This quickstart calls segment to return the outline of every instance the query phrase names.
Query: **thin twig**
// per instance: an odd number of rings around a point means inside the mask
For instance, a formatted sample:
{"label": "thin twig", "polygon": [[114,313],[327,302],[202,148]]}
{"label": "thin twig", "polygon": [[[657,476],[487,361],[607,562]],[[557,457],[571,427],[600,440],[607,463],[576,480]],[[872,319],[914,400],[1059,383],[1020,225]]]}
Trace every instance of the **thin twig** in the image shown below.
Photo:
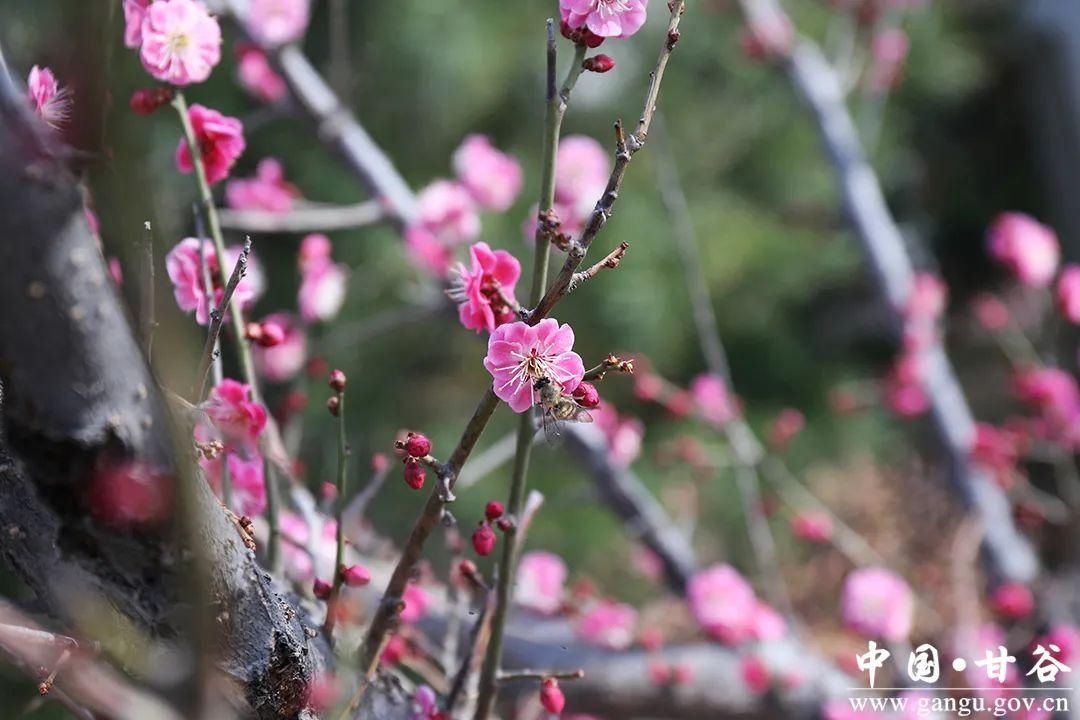
{"label": "thin twig", "polygon": [[140,315],[141,333],[148,362],[152,356],[153,336],[157,325],[155,315],[155,281],[153,233],[150,221],[145,221],[142,248],[143,273],[140,282],[142,298],[140,305]]}
{"label": "thin twig", "polygon": [[[210,322],[207,336],[197,372],[198,389],[195,397],[200,399],[204,396],[211,365],[214,361],[215,353],[225,317],[225,313],[228,309],[232,298],[241,280],[246,276],[248,260],[251,249],[251,239],[248,235],[226,285],[220,303],[210,312]],[[209,295],[208,302],[212,299],[213,295]]]}
{"label": "thin twig", "polygon": [[499,673],[497,680],[500,684],[529,680],[535,681],[550,678],[554,678],[560,680],[577,680],[585,677],[585,671],[581,669],[566,671],[543,671],[527,669]]}
{"label": "thin twig", "polygon": [[311,204],[302,204],[286,212],[273,212],[261,210],[242,210],[218,209],[223,229],[258,234],[300,234],[354,229],[369,226],[386,220],[387,214],[376,201],[366,201],[357,204],[340,206]]}
{"label": "thin twig", "polygon": [[331,593],[327,603],[327,610],[323,628],[324,633],[331,641],[338,608],[338,601],[343,582],[345,553],[344,515],[347,480],[347,463],[349,452],[346,435],[346,400],[344,390],[336,392],[338,403],[337,411],[338,427],[337,449],[338,455],[335,504],[337,508],[336,527],[336,551]]}
{"label": "thin twig", "polygon": [[575,273],[571,282],[566,291],[568,294],[574,291],[580,285],[585,282],[594,278],[604,269],[614,269],[618,267],[621,260],[629,248],[629,243],[625,242],[619,242],[619,245],[604,258],[584,271]]}

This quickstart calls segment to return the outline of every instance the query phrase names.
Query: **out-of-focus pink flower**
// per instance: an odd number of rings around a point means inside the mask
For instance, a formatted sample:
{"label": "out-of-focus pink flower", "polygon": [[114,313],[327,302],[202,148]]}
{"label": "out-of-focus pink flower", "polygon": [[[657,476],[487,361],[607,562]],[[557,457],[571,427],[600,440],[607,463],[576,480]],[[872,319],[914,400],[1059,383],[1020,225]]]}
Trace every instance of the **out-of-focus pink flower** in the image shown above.
{"label": "out-of-focus pink flower", "polygon": [[300,195],[298,188],[285,180],[283,167],[276,158],[265,158],[258,163],[255,176],[248,178],[238,178],[230,180],[226,186],[226,201],[229,207],[238,210],[263,210],[276,213],[285,213],[292,209],[295,201]]}
{"label": "out-of-focus pink flower", "polygon": [[1067,664],[1080,657],[1080,628],[1070,624],[1060,624],[1051,627],[1045,634],[1033,641],[1033,646],[1039,644],[1046,646],[1053,644],[1061,649],[1054,657]]}
{"label": "out-of-focus pink flower", "polygon": [[493,331],[496,327],[514,320],[516,303],[514,289],[521,272],[520,262],[506,250],[492,250],[485,242],[477,242],[470,248],[471,268],[460,262],[456,267],[453,280],[446,294],[459,305],[459,318],[463,326],[478,331],[484,330]]}
{"label": "out-of-focus pink flower", "polygon": [[310,0],[249,0],[248,7],[244,20],[247,29],[260,44],[275,46],[300,39],[306,30],[310,19]]}
{"label": "out-of-focus pink flower", "polygon": [[773,608],[765,603],[759,601],[753,611],[749,619],[749,633],[751,638],[758,641],[771,641],[780,639],[786,632],[787,624],[783,617]]}
{"label": "out-of-focus pink flower", "polygon": [[805,417],[802,412],[794,408],[784,408],[771,423],[767,435],[769,443],[775,449],[782,450],[805,428]]}
{"label": "out-of-focus pink flower", "polygon": [[597,426],[604,434],[607,441],[609,459],[620,467],[627,467],[640,455],[645,429],[644,424],[637,418],[620,415],[611,404],[605,402],[590,411]]}
{"label": "out-of-focus pink flower", "polygon": [[241,43],[237,45],[236,51],[237,59],[237,75],[239,82],[244,89],[262,101],[272,103],[282,100],[287,95],[288,90],[286,82],[274,69],[265,53],[259,48],[250,44]]}
{"label": "out-of-focus pink flower", "polygon": [[845,580],[841,601],[843,618],[848,627],[864,635],[893,642],[899,642],[907,639],[913,623],[914,599],[909,586],[900,576],[884,568],[871,567],[857,569],[850,573]]}
{"label": "out-of-focus pink flower", "polygon": [[263,404],[251,400],[251,390],[249,386],[231,379],[225,379],[212,389],[207,400],[202,404],[202,408],[221,434],[227,448],[239,448],[249,452],[254,448],[258,437],[266,426],[267,414]]}
{"label": "out-of-focus pink flower", "polygon": [[431,602],[427,592],[422,586],[417,583],[408,583],[404,591],[402,599],[405,605],[400,615],[401,622],[408,624],[417,622],[427,614]]}
{"label": "out-of-focus pink flower", "polygon": [[637,611],[630,605],[603,600],[593,604],[582,613],[575,625],[575,630],[579,637],[591,644],[613,650],[624,650],[632,644],[634,637],[634,630],[637,619]]}
{"label": "out-of-focus pink flower", "polygon": [[[570,135],[560,141],[556,159],[555,202],[559,217],[563,224],[563,232],[572,234],[572,229],[580,227],[604,192],[610,173],[610,156],[601,144],[592,137],[581,135]],[[532,213],[535,222],[536,211]]]}
{"label": "out-of-focus pink flower", "polygon": [[1033,593],[1027,585],[1017,582],[1008,582],[1000,584],[993,592],[990,599],[990,605],[999,616],[1012,621],[1024,619],[1031,614],[1035,606],[1035,601]]}
{"label": "out-of-focus pink flower", "polygon": [[1023,284],[1033,287],[1046,287],[1051,281],[1057,269],[1060,256],[1060,250],[1057,236],[1051,228],[1022,213],[1008,212],[1000,215],[995,219],[988,232],[988,249],[991,257],[1006,266]]}
{"label": "out-of-focus pink flower", "polygon": [[319,233],[313,233],[304,237],[299,248],[297,264],[301,273],[308,271],[320,265],[330,262],[333,246],[330,240],[326,235]]}
{"label": "out-of-focus pink flower", "polygon": [[344,302],[347,288],[348,268],[341,264],[333,263],[330,258],[331,245],[327,237],[318,233],[306,236],[301,245],[298,263],[302,275],[298,298],[298,303],[302,318],[308,322],[324,322],[336,316]]}
{"label": "out-of-focus pink flower", "polygon": [[868,81],[871,90],[878,92],[885,92],[897,86],[902,76],[904,64],[908,54],[910,43],[907,35],[901,28],[891,27],[875,35],[871,42],[871,53],[873,61]]}
{"label": "out-of-focus pink flower", "polygon": [[612,37],[623,38],[630,37],[640,29],[646,20],[646,10],[647,0],[559,0],[561,18],[572,30],[584,27],[599,37],[608,38]]}
{"label": "out-of-focus pink flower", "polygon": [[861,710],[853,708],[848,699],[837,699],[826,702],[823,709],[823,715],[826,720],[877,720],[881,717],[880,714],[870,710]]}
{"label": "out-of-focus pink flower", "polygon": [[437,704],[437,697],[435,692],[429,685],[421,685],[415,691],[413,697],[413,709],[414,711],[413,720],[429,720],[434,716],[438,709]]}
{"label": "out-of-focus pink flower", "polygon": [[205,81],[220,60],[222,36],[219,24],[209,13],[204,5],[194,0],[158,0],[145,8],[141,31],[140,58],[145,69],[156,79],[173,85],[182,86]]}
{"label": "out-of-focus pink flower", "polygon": [[928,410],[930,402],[923,385],[924,377],[922,356],[916,352],[909,352],[902,355],[894,365],[884,384],[885,401],[888,407],[902,418],[910,418],[919,416]]}
{"label": "out-of-focus pink flower", "polygon": [[107,266],[110,276],[115,284],[119,286],[123,284],[123,270],[120,261],[115,257],[110,257],[107,261]]}
{"label": "out-of-focus pink flower", "polygon": [[735,417],[735,408],[730,394],[723,379],[715,374],[705,373],[694,378],[690,386],[690,391],[698,411],[704,420],[720,428]]}
{"label": "out-of-focus pink flower", "polygon": [[286,511],[279,514],[279,521],[280,531],[288,541],[282,543],[282,552],[284,563],[284,570],[287,577],[297,582],[306,582],[314,578],[314,568],[311,556],[304,550],[307,546],[310,535],[308,526],[300,516]]}
{"label": "out-of-focus pink flower", "polygon": [[272,323],[284,330],[283,341],[271,347],[265,347],[255,344],[252,349],[255,366],[260,375],[271,382],[284,382],[296,376],[303,368],[307,358],[307,344],[306,335],[302,326],[293,315],[285,313],[275,313],[263,319],[263,324]]}
{"label": "out-of-focus pink flower", "polygon": [[1080,265],[1070,264],[1063,268],[1058,280],[1055,294],[1058,307],[1065,318],[1074,324],[1080,324]]}
{"label": "out-of-focus pink flower", "polygon": [[143,22],[151,0],[123,0],[123,9],[125,21],[125,31],[124,38],[125,46],[132,49],[138,48],[142,45]]}
{"label": "out-of-focus pink flower", "polygon": [[480,222],[475,205],[469,192],[463,184],[447,180],[436,180],[421,190],[418,196],[419,212],[419,223],[430,230],[444,245],[453,246],[476,239],[480,231]]}
{"label": "out-of-focus pink flower", "polygon": [[831,539],[834,529],[832,520],[828,513],[823,511],[803,510],[793,516],[790,523],[792,534],[799,539],[815,543],[826,543]]}
{"label": "out-of-focus pink flower", "polygon": [[726,644],[738,644],[751,638],[751,620],[760,605],[749,583],[731,565],[719,564],[698,572],[691,580],[687,589],[687,599],[692,613],[700,626],[714,638]]}
{"label": "out-of-focus pink flower", "polygon": [[566,565],[558,555],[544,551],[531,551],[522,556],[516,578],[516,586],[514,592],[514,600],[517,604],[543,615],[552,615],[558,612],[561,606],[567,572]]}
{"label": "out-of-focus pink flower", "polygon": [[771,61],[787,56],[791,49],[794,38],[794,30],[790,21],[786,14],[778,11],[753,20],[745,26],[740,37],[741,48],[746,58],[757,61]]}
{"label": "out-of-focus pink flower", "polygon": [[919,272],[915,276],[911,293],[904,309],[904,344],[907,351],[915,351],[928,347],[938,340],[938,322],[944,312],[947,301],[947,287],[936,275],[926,272]]}
{"label": "out-of-focus pink flower", "polygon": [[453,264],[453,252],[452,247],[442,244],[436,235],[424,226],[415,225],[406,228],[404,235],[407,253],[412,262],[420,269],[436,277],[445,277]]}
{"label": "out-of-focus pink flower", "polygon": [[[246,145],[241,121],[195,103],[189,110],[189,115],[201,153],[208,182],[212,184],[224,179],[228,176],[237,158],[244,152]],[[185,139],[181,138],[176,153],[175,162],[179,171],[189,175],[194,169],[191,152]]]}
{"label": "out-of-focus pink flower", "polygon": [[974,462],[995,475],[999,485],[1006,488],[1015,469],[1018,458],[1018,439],[1014,432],[998,428],[986,423],[976,423],[975,434],[971,450],[971,457]]}
{"label": "out-of-focus pink flower", "polygon": [[584,376],[583,360],[572,350],[575,335],[569,325],[560,325],[555,319],[545,318],[533,327],[520,321],[499,326],[491,333],[484,365],[494,379],[494,393],[509,405],[514,412],[523,413],[537,403],[537,394],[533,386],[537,379],[544,378],[559,384],[565,392],[573,392]]}
{"label": "out-of-focus pink flower", "polygon": [[[166,268],[174,290],[174,296],[180,309],[186,312],[194,311],[197,324],[206,325],[209,321],[210,309],[220,302],[224,291],[220,284],[217,256],[211,243],[205,242],[205,257],[215,296],[211,299],[206,295],[201,263],[200,242],[197,238],[185,238],[166,255]],[[248,274],[239,282],[231,299],[245,309],[252,306],[262,292],[263,278],[262,273],[253,256],[249,255],[248,264]],[[226,248],[226,262],[235,263],[240,251],[238,247]],[[230,273],[233,265],[227,265]]]}
{"label": "out-of-focus pink flower", "polygon": [[747,654],[740,659],[740,674],[744,683],[751,693],[758,695],[765,693],[771,685],[771,675],[766,665],[757,655]]}
{"label": "out-of-focus pink flower", "polygon": [[994,295],[984,293],[976,297],[973,304],[973,309],[977,322],[986,330],[992,332],[1000,331],[1007,327],[1010,321],[1010,313],[1007,305]]}
{"label": "out-of-focus pink flower", "polygon": [[28,96],[33,110],[51,127],[57,128],[67,120],[70,112],[71,100],[70,92],[65,88],[61,88],[52,71],[48,68],[44,68],[34,65],[28,77]]}
{"label": "out-of-focus pink flower", "polygon": [[635,544],[631,557],[631,562],[633,569],[644,577],[654,582],[660,580],[664,572],[664,566],[660,557],[650,549],[640,544]]}
{"label": "out-of-focus pink flower", "polygon": [[1059,426],[1070,422],[1080,411],[1080,393],[1075,378],[1069,373],[1058,368],[1031,368],[1018,371],[1014,381],[1015,392],[1020,400],[1035,407],[1047,421]]}
{"label": "out-of-focus pink flower", "polygon": [[[568,237],[572,237],[578,235],[584,227],[584,220],[581,209],[555,202],[552,207],[552,211],[559,222],[558,232]],[[530,245],[534,245],[538,224],[538,204],[534,203],[531,207],[528,214],[521,227],[523,239]]]}
{"label": "out-of-focus pink flower", "polygon": [[88,484],[87,499],[91,515],[96,520],[107,525],[121,527],[151,524],[162,522],[168,517],[172,493],[173,481],[171,476],[147,463],[137,460],[105,460],[92,473]]}
{"label": "out-of-focus pink flower", "polygon": [[495,212],[503,212],[511,206],[521,189],[523,180],[521,167],[516,160],[495,148],[486,136],[474,134],[466,137],[454,154],[452,161],[456,175],[480,208]]}
{"label": "out-of-focus pink flower", "polygon": [[[254,516],[263,512],[266,507],[266,490],[264,482],[264,460],[255,453],[249,459],[232,452],[226,452],[225,457],[228,467],[232,489],[233,511],[241,515]],[[222,493],[222,457],[209,460],[201,456],[199,462],[209,484],[220,497]]]}

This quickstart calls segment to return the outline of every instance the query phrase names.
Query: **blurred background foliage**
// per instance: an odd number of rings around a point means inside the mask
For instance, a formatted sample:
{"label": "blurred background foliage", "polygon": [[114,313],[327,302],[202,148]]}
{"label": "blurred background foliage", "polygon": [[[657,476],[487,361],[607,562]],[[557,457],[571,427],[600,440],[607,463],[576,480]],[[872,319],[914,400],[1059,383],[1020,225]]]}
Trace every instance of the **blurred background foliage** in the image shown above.
{"label": "blurred background foliage", "polygon": [[[914,471],[910,443],[922,441],[917,424],[902,426],[879,408],[843,417],[829,412],[828,392],[838,381],[871,380],[892,357],[881,311],[837,202],[836,187],[808,117],[781,74],[742,55],[739,16],[730,0],[693,1],[660,99],[665,135],[681,175],[736,385],[752,424],[760,429],[784,406],[800,408],[809,423],[786,455],[793,470],[859,487],[870,459],[891,472]],[[912,45],[902,84],[886,99],[856,90],[851,102],[892,206],[908,233],[920,265],[942,272],[953,288],[952,309],[994,279],[981,251],[987,219],[1005,208],[1041,213],[1024,114],[1018,110],[1023,75],[1014,2],[928,2],[903,16]],[[521,225],[537,195],[544,64],[544,19],[554,12],[554,2],[349,2],[347,96],[358,117],[415,189],[451,173],[450,156],[466,133],[485,133],[524,164],[526,189],[508,214],[484,217],[483,240],[516,253],[527,267],[532,252],[522,241]],[[132,251],[146,219],[155,225],[160,328],[154,361],[166,385],[185,391],[202,344],[200,329],[176,310],[164,270],[163,254],[191,231],[194,183],[172,167],[179,127],[169,107],[147,119],[127,110],[130,92],[149,83],[134,53],[123,48],[120,3],[101,0],[1,0],[0,40],[11,69],[24,77],[33,64],[49,65],[74,92],[74,116],[66,131],[88,183],[108,254],[121,257],[129,280],[137,271]],[[408,304],[430,302],[433,290],[406,259],[393,228],[377,227],[332,234],[335,256],[354,268],[342,317],[312,338],[327,363],[348,373],[353,489],[367,482],[369,455],[388,451],[399,428],[419,429],[432,436],[437,454],[451,449],[486,382],[483,338],[463,330],[449,314],[423,317],[357,341],[371,321]],[[656,145],[648,148],[632,165],[615,216],[597,242],[602,253],[623,239],[633,245],[625,263],[564,301],[556,317],[573,325],[587,367],[609,352],[644,354],[662,375],[683,385],[703,369],[668,217],[657,193]],[[633,399],[630,380],[616,377],[602,384],[603,397],[647,424],[645,451],[634,468],[677,515],[698,517],[695,542],[704,561],[724,559],[754,575],[731,475],[702,478],[664,455],[669,441],[690,430],[718,454],[723,448],[691,423]],[[614,597],[637,603],[658,592],[626,571],[630,550],[618,523],[599,508],[582,476],[557,448],[537,452],[530,483],[548,496],[543,515],[530,531],[529,546],[555,550]],[[279,157],[307,200],[350,204],[366,193],[342,162],[324,148],[306,118],[258,105],[235,85],[234,28],[227,25],[225,58],[208,83],[190,89],[188,98],[245,120],[248,148],[233,175],[250,176],[261,157]],[[653,0],[649,25],[632,40],[605,44],[618,66],[608,75],[585,75],[575,92],[563,134],[585,133],[609,146],[614,119],[635,120],[662,31],[662,0]],[[313,487],[333,476],[333,435],[323,380],[267,389],[271,409],[290,388],[310,393],[301,458]],[[258,236],[253,247],[271,282],[254,316],[295,308],[297,236]],[[420,496],[403,486],[396,472],[369,515],[379,532],[400,540],[418,510]],[[826,2],[787,2],[798,27],[832,48],[846,30]],[[454,512],[468,527],[488,498],[505,496],[510,470],[503,467],[461,498]],[[317,67],[331,71],[329,3],[315,0],[312,25],[304,46]],[[501,408],[480,447],[509,433],[517,423]],[[20,679],[0,697],[29,698],[31,689]],[[975,363],[986,353],[977,346],[959,349]],[[439,542],[432,544],[432,566],[442,576]],[[777,521],[781,545],[788,545],[783,523]],[[565,63],[570,44],[559,41]]]}

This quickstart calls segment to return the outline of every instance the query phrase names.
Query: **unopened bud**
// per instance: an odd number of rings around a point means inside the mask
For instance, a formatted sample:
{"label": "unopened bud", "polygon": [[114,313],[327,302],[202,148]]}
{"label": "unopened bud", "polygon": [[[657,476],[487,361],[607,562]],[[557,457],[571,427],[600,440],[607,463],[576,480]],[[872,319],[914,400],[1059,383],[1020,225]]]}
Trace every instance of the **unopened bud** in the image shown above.
{"label": "unopened bud", "polygon": [[334,369],[330,374],[328,383],[331,389],[338,393],[344,392],[347,382],[345,373],[339,369]]}
{"label": "unopened bud", "polygon": [[599,54],[588,58],[583,61],[583,66],[584,70],[597,73],[607,73],[615,67],[615,60],[606,54]]}
{"label": "unopened bud", "polygon": [[340,412],[340,399],[336,396],[331,396],[327,401],[326,406],[331,415],[337,417]]}

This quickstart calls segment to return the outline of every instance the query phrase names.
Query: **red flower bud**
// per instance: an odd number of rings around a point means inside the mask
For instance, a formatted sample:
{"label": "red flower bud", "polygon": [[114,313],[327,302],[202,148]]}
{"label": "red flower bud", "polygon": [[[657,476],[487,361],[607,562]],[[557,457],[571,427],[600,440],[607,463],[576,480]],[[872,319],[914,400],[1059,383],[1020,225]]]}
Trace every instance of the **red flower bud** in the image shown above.
{"label": "red flower bud", "polygon": [[349,587],[361,587],[367,585],[371,582],[371,574],[367,569],[359,565],[353,565],[341,568],[341,575],[343,583]]}
{"label": "red flower bud", "polygon": [[558,684],[558,681],[554,678],[546,678],[542,683],[540,693],[540,701],[545,710],[553,714],[560,714],[563,710],[565,706],[565,697]]}
{"label": "red flower bud", "polygon": [[576,44],[585,45],[590,48],[595,48],[602,44],[605,38],[595,34],[585,27],[576,29],[572,29],[566,21],[561,21],[560,26],[560,31],[563,36]]}
{"label": "red flower bud", "polygon": [[326,407],[332,416],[338,417],[340,410],[340,401],[337,396],[333,396],[327,399]]}
{"label": "red flower bud", "polygon": [[281,344],[285,339],[285,331],[282,326],[274,322],[261,323],[261,336],[255,340],[260,346],[269,348]]}
{"label": "red flower bud", "polygon": [[478,571],[476,564],[472,561],[468,559],[464,559],[459,562],[458,569],[459,573],[464,577],[470,577],[475,576]]}
{"label": "red flower bud", "polygon": [[163,86],[162,87],[139,89],[132,94],[129,103],[131,110],[137,114],[144,115],[151,114],[161,107],[169,103],[173,97],[172,88]]}
{"label": "red flower bud", "polygon": [[425,457],[430,453],[432,445],[429,439],[422,434],[409,432],[403,446],[407,454],[415,458]]}
{"label": "red flower bud", "polygon": [[411,457],[406,459],[405,463],[404,478],[406,483],[415,490],[421,489],[424,485],[426,477],[426,472],[424,466],[414,458]]}
{"label": "red flower bud", "polygon": [[332,587],[330,583],[317,577],[313,582],[312,590],[315,598],[326,601],[331,596]]}
{"label": "red flower bud", "polygon": [[485,509],[485,516],[488,521],[494,521],[503,515],[504,511],[504,507],[502,503],[498,501],[492,500],[487,503]]}
{"label": "red flower bud", "polygon": [[498,537],[487,523],[481,523],[473,534],[472,539],[473,548],[479,556],[488,556],[494,549]]}
{"label": "red flower bud", "polygon": [[256,322],[250,322],[246,324],[244,331],[244,335],[247,340],[257,343],[262,338],[262,325]]}
{"label": "red flower bud", "polygon": [[331,502],[335,500],[338,494],[336,485],[331,482],[325,481],[321,483],[321,495],[323,499]]}
{"label": "red flower bud", "polygon": [[586,382],[581,382],[572,394],[573,398],[583,407],[588,408],[594,408],[598,406],[600,401],[600,397],[596,388],[592,383]]}
{"label": "red flower bud", "polygon": [[343,371],[339,369],[335,369],[330,373],[329,380],[329,387],[338,393],[344,392],[346,384],[346,377]]}
{"label": "red flower bud", "polygon": [[606,54],[599,54],[583,60],[583,66],[584,70],[602,74],[612,70],[615,66],[615,60]]}
{"label": "red flower bud", "polygon": [[505,533],[509,531],[514,525],[513,521],[508,517],[501,517],[495,522],[498,528]]}

